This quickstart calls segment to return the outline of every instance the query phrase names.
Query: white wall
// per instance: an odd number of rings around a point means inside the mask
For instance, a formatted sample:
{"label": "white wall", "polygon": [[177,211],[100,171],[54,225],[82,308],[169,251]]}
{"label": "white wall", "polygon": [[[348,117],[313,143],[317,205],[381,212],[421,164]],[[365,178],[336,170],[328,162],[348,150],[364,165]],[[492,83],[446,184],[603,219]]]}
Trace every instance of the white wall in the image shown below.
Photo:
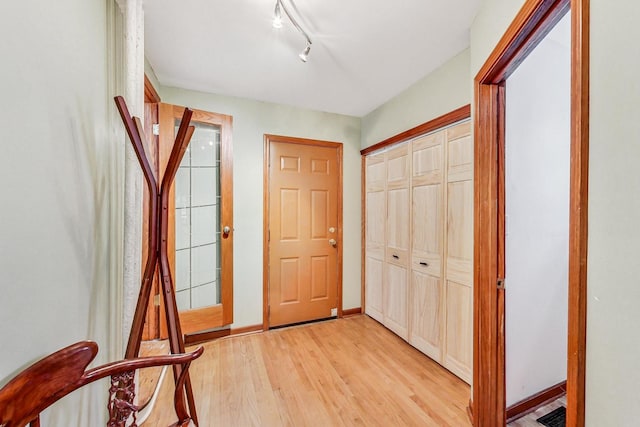
{"label": "white wall", "polygon": [[149,80],[155,89],[158,90],[161,86],[157,77],[151,65],[148,61],[146,57],[144,59],[144,71],[145,75]]}
{"label": "white wall", "polygon": [[489,56],[526,0],[483,0],[480,8],[472,24],[470,31],[470,64],[471,84],[468,89],[473,91],[472,83],[474,78]]}
{"label": "white wall", "polygon": [[362,118],[362,127],[361,148],[366,148],[390,137],[454,110],[471,102],[469,69],[470,51],[466,49],[420,80],[401,93]]}
{"label": "white wall", "polygon": [[[13,374],[41,357],[80,340],[91,339],[97,341],[101,349],[97,361],[113,360],[109,349],[115,347],[111,325],[115,313],[109,311],[111,289],[122,280],[122,242],[116,238],[122,233],[123,167],[123,143],[114,143],[107,126],[108,110],[113,104],[107,93],[106,31],[107,7],[105,1],[63,0],[52,2],[26,0],[4,5],[0,14],[0,132],[1,144],[0,165],[2,210],[0,216],[0,340],[3,344],[0,359],[0,383],[4,384]],[[43,425],[100,425],[105,423],[107,384],[103,381],[65,399],[44,416]]]}
{"label": "white wall", "polygon": [[361,307],[360,250],[361,245],[360,182],[360,118],[327,113],[245,99],[216,95],[165,87],[160,87],[160,94],[163,102],[225,114],[233,116],[234,202],[234,328],[262,324],[262,319],[263,207],[263,165],[264,133],[333,141],[343,143],[343,240],[343,309]]}
{"label": "white wall", "polygon": [[591,0],[591,61],[589,189],[588,295],[587,340],[587,375],[586,412],[587,426],[637,426],[640,418],[640,371],[638,365],[640,358],[640,308],[640,228],[637,223],[640,217],[640,47],[637,42],[640,38],[640,27],[637,22],[640,15],[640,3],[635,0],[621,0],[614,2],[603,0]]}
{"label": "white wall", "polygon": [[568,14],[536,48],[508,79],[506,86],[506,277],[505,307],[506,325],[506,404],[510,406],[566,379],[567,344],[569,196],[570,134],[570,18]]}

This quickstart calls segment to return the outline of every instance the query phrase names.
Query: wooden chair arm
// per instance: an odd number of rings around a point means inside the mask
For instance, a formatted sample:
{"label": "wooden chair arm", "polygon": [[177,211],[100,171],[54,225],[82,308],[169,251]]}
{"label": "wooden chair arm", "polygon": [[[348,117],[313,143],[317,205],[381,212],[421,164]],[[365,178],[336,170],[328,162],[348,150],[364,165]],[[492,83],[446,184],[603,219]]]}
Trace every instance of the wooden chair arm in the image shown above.
{"label": "wooden chair arm", "polygon": [[159,356],[141,357],[133,359],[126,359],[114,362],[91,369],[85,372],[83,376],[85,384],[110,376],[145,368],[160,366],[182,365],[191,362],[201,356],[204,350],[202,345],[192,352],[180,354],[165,355]]}
{"label": "wooden chair arm", "polygon": [[[133,406],[134,388],[133,378],[136,370],[149,367],[172,365],[182,365],[185,376],[191,362],[201,356],[204,350],[201,346],[191,353],[136,358],[114,362],[88,370],[85,369],[95,357],[98,350],[97,343],[90,341],[81,341],[58,351],[40,360],[19,373],[0,390],[0,427],[22,427],[32,421],[37,422],[40,413],[45,409],[66,395],[94,381],[111,376],[112,386],[110,390],[110,416],[135,413],[137,409]],[[176,405],[176,411],[181,419],[189,418],[187,413]],[[116,405],[125,405],[124,409]],[[126,425],[126,421],[122,425]]]}

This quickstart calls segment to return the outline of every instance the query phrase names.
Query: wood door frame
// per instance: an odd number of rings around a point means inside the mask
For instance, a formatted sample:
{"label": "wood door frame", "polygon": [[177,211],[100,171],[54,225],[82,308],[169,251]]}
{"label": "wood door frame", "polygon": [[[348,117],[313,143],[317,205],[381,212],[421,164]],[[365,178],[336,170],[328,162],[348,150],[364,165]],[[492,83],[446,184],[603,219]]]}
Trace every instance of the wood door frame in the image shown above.
{"label": "wood door frame", "polygon": [[[161,101],[160,97],[149,78],[144,74],[144,121],[145,131],[147,138],[142,142],[148,146],[146,148],[151,155],[149,159],[156,176],[159,176],[158,165],[158,136],[153,134],[152,129],[152,125],[159,122],[158,117],[158,105]],[[155,298],[159,293],[160,286],[158,280],[158,275],[154,273],[151,294],[147,308],[143,333],[143,340],[160,339],[160,309],[159,300]],[[147,259],[148,253],[148,236],[149,232],[148,227],[148,221],[144,220],[142,224],[142,244],[141,246],[142,260]],[[149,191],[146,185],[143,188],[143,218],[149,218]],[[145,272],[141,272],[141,279]]]}
{"label": "wood door frame", "polygon": [[431,133],[465,120],[470,119],[471,115],[471,107],[469,103],[454,110],[400,133],[386,139],[360,151],[361,157],[361,313],[365,314],[366,302],[366,291],[365,287],[366,281],[366,173],[366,157],[371,153],[414,138]]}
{"label": "wood door frame", "polygon": [[582,427],[585,421],[585,390],[587,255],[588,163],[589,121],[589,0],[527,0],[510,26],[475,78],[474,218],[474,355],[472,412],[475,426],[498,427],[505,425],[504,318],[504,291],[497,288],[497,280],[504,277],[504,203],[505,81],[510,75],[568,10],[571,15],[571,125],[569,255],[567,395],[567,426]]}
{"label": "wood door frame", "polygon": [[262,329],[265,331],[269,329],[269,241],[268,237],[270,212],[269,207],[270,182],[269,177],[270,147],[271,141],[276,142],[314,146],[319,147],[336,148],[338,157],[337,165],[338,171],[338,181],[337,208],[338,212],[337,225],[338,230],[337,261],[337,318],[343,317],[343,248],[343,143],[294,137],[264,134],[263,193],[263,322]]}

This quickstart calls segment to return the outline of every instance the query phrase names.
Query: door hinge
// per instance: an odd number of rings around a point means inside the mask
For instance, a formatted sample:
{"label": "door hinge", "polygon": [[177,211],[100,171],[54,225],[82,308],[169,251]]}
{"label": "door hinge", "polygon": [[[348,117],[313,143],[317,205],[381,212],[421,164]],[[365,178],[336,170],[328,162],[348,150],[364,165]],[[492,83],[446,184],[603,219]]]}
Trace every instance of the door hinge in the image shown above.
{"label": "door hinge", "polygon": [[156,306],[160,306],[160,296],[159,294],[155,294],[153,298],[153,305]]}
{"label": "door hinge", "polygon": [[497,281],[497,288],[500,290],[504,290],[505,288],[505,282],[504,278],[498,278]]}
{"label": "door hinge", "polygon": [[152,124],[152,134],[156,136],[158,136],[160,133],[160,129],[159,124]]}

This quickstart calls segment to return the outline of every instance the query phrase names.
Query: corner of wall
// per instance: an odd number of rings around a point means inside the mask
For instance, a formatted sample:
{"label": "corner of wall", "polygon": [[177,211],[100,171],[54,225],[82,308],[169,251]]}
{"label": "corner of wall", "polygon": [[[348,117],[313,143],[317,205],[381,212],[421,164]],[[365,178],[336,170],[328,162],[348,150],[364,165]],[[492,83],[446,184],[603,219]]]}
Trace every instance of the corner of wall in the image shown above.
{"label": "corner of wall", "polygon": [[447,113],[470,102],[470,91],[468,91],[470,51],[468,47],[401,93],[362,118],[361,131],[361,148],[366,148],[389,137]]}
{"label": "corner of wall", "polygon": [[160,96],[162,97],[162,92],[161,94],[162,87],[156,74],[154,70],[147,57],[145,55],[144,60],[144,73]]}

